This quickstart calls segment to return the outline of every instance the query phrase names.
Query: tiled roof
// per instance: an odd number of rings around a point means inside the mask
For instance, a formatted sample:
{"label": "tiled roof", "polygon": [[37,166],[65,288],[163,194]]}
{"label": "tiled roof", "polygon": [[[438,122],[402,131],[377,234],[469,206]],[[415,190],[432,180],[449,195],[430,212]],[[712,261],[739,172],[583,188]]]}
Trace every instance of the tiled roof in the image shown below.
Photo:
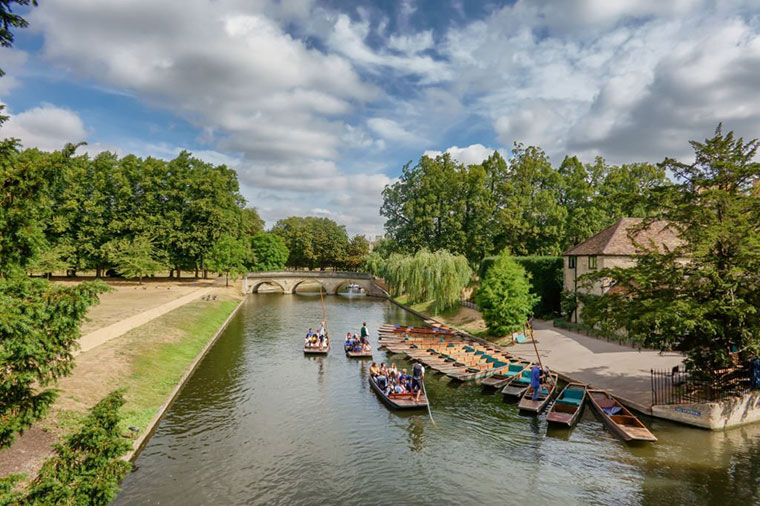
{"label": "tiled roof", "polygon": [[681,244],[676,232],[666,221],[654,221],[645,229],[634,231],[643,221],[639,218],[623,218],[614,224],[564,253],[564,255],[612,255],[633,256],[638,254],[637,248],[629,236],[629,231],[633,233],[636,242],[648,247],[651,241],[659,248],[665,246],[670,250]]}

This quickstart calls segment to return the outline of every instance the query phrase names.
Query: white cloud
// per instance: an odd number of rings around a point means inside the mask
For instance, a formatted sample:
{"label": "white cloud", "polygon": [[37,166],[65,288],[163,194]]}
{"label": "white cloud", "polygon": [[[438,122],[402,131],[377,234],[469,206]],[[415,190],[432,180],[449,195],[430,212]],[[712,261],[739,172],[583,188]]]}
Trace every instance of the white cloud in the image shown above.
{"label": "white cloud", "polygon": [[410,132],[394,120],[387,118],[371,118],[367,120],[367,126],[378,135],[390,141],[408,144],[412,144],[424,142],[417,134]]}
{"label": "white cloud", "polygon": [[25,148],[37,148],[50,151],[62,149],[66,143],[77,143],[87,140],[88,134],[79,115],[73,111],[48,104],[43,105],[15,114],[9,114],[10,118],[0,129],[0,135],[5,138],[18,138]]}
{"label": "white cloud", "polygon": [[0,96],[5,95],[20,84],[20,82],[16,75],[27,61],[29,55],[25,52],[17,49],[6,47],[0,47],[0,66],[5,74],[0,80]]}
{"label": "white cloud", "polygon": [[[453,158],[466,166],[479,164],[494,153],[495,149],[488,148],[480,144],[475,144],[465,147],[451,146],[444,151],[450,154],[452,158]],[[431,157],[435,157],[443,153],[440,151],[427,150],[422,154]]]}

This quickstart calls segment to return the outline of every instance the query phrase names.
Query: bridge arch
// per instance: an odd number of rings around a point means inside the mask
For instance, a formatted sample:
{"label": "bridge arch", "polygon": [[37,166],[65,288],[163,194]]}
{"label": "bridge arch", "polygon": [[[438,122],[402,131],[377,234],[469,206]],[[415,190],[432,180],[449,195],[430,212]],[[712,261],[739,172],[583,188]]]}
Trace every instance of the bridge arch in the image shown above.
{"label": "bridge arch", "polygon": [[318,285],[321,291],[323,291],[328,294],[330,293],[325,283],[321,280],[313,278],[305,278],[294,282],[296,283],[292,287],[292,293],[296,294],[298,287],[304,283],[314,283]]}
{"label": "bridge arch", "polygon": [[287,293],[285,287],[280,283],[274,280],[268,280],[256,280],[251,286],[250,293],[258,293],[259,288],[263,285],[268,285],[277,287],[282,290],[283,294]]}

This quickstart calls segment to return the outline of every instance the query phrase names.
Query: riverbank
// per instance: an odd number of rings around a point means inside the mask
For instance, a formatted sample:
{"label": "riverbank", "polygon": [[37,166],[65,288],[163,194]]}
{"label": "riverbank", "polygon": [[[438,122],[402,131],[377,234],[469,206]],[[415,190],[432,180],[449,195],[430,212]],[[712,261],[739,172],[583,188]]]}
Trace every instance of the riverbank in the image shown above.
{"label": "riverbank", "polygon": [[[198,299],[190,301],[122,334],[80,353],[76,359],[76,366],[72,375],[61,379],[55,386],[59,391],[59,396],[46,417],[35,424],[9,448],[0,452],[0,476],[19,472],[34,476],[44,459],[51,454],[51,445],[72,429],[89,408],[114,389],[125,388],[126,403],[123,409],[125,433],[129,433],[128,426],[138,427],[137,435],[141,436],[149,432],[151,422],[156,414],[174,394],[186,372],[196,361],[241,302],[241,297],[234,288],[208,288],[213,293],[212,300]],[[127,318],[134,318],[133,311],[123,305],[113,305]],[[154,302],[160,305],[167,304],[167,295],[153,297]],[[188,295],[183,291],[178,289],[174,300]],[[105,313],[106,321],[113,322],[112,314]],[[144,292],[158,289],[149,285]],[[161,289],[168,291],[165,285]]]}

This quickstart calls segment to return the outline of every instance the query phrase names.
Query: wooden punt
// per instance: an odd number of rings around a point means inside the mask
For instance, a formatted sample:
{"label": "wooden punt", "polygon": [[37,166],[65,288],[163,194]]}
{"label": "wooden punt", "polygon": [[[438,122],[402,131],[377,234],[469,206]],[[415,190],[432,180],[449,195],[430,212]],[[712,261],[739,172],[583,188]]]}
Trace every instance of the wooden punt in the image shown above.
{"label": "wooden punt", "polygon": [[586,397],[586,386],[578,383],[569,383],[562,391],[555,401],[546,418],[548,423],[570,427],[574,426],[580,417]]}
{"label": "wooden punt", "polygon": [[507,382],[501,392],[505,397],[518,398],[522,397],[530,385],[530,374],[533,364],[531,364],[523,370],[520,374],[515,376]]}
{"label": "wooden punt", "polygon": [[327,347],[321,347],[313,346],[315,347],[304,346],[303,350],[305,354],[327,355],[330,349],[329,341]]}
{"label": "wooden punt", "polygon": [[420,401],[415,401],[416,393],[394,394],[386,395],[375,382],[374,378],[370,376],[369,382],[372,389],[381,399],[384,403],[393,409],[401,410],[422,409],[427,408],[427,398],[423,392],[420,396]]}
{"label": "wooden punt", "polygon": [[347,357],[352,358],[372,358],[373,355],[372,350],[362,351],[352,351],[346,350],[345,352]]}
{"label": "wooden punt", "polygon": [[[622,439],[627,442],[638,441],[657,441],[657,438],[647,429],[645,425],[624,406],[620,403],[611,395],[605,391],[599,390],[588,390],[588,395],[592,404],[601,417],[603,421],[613,433]],[[615,412],[613,415],[611,411]]]}
{"label": "wooden punt", "polygon": [[522,373],[525,369],[531,365],[528,361],[518,361],[514,362],[511,362],[507,369],[507,370],[494,374],[488,378],[484,379],[481,384],[484,389],[496,389],[501,388],[517,375]]}
{"label": "wooden punt", "polygon": [[380,330],[384,332],[418,334],[451,334],[455,331],[447,327],[422,327],[395,325],[386,325],[381,325]]}
{"label": "wooden punt", "polygon": [[523,395],[518,404],[518,410],[531,413],[539,414],[543,411],[550,401],[557,386],[558,376],[555,372],[549,374],[548,388],[540,387],[539,393],[535,402],[532,398],[532,389],[529,388]]}

